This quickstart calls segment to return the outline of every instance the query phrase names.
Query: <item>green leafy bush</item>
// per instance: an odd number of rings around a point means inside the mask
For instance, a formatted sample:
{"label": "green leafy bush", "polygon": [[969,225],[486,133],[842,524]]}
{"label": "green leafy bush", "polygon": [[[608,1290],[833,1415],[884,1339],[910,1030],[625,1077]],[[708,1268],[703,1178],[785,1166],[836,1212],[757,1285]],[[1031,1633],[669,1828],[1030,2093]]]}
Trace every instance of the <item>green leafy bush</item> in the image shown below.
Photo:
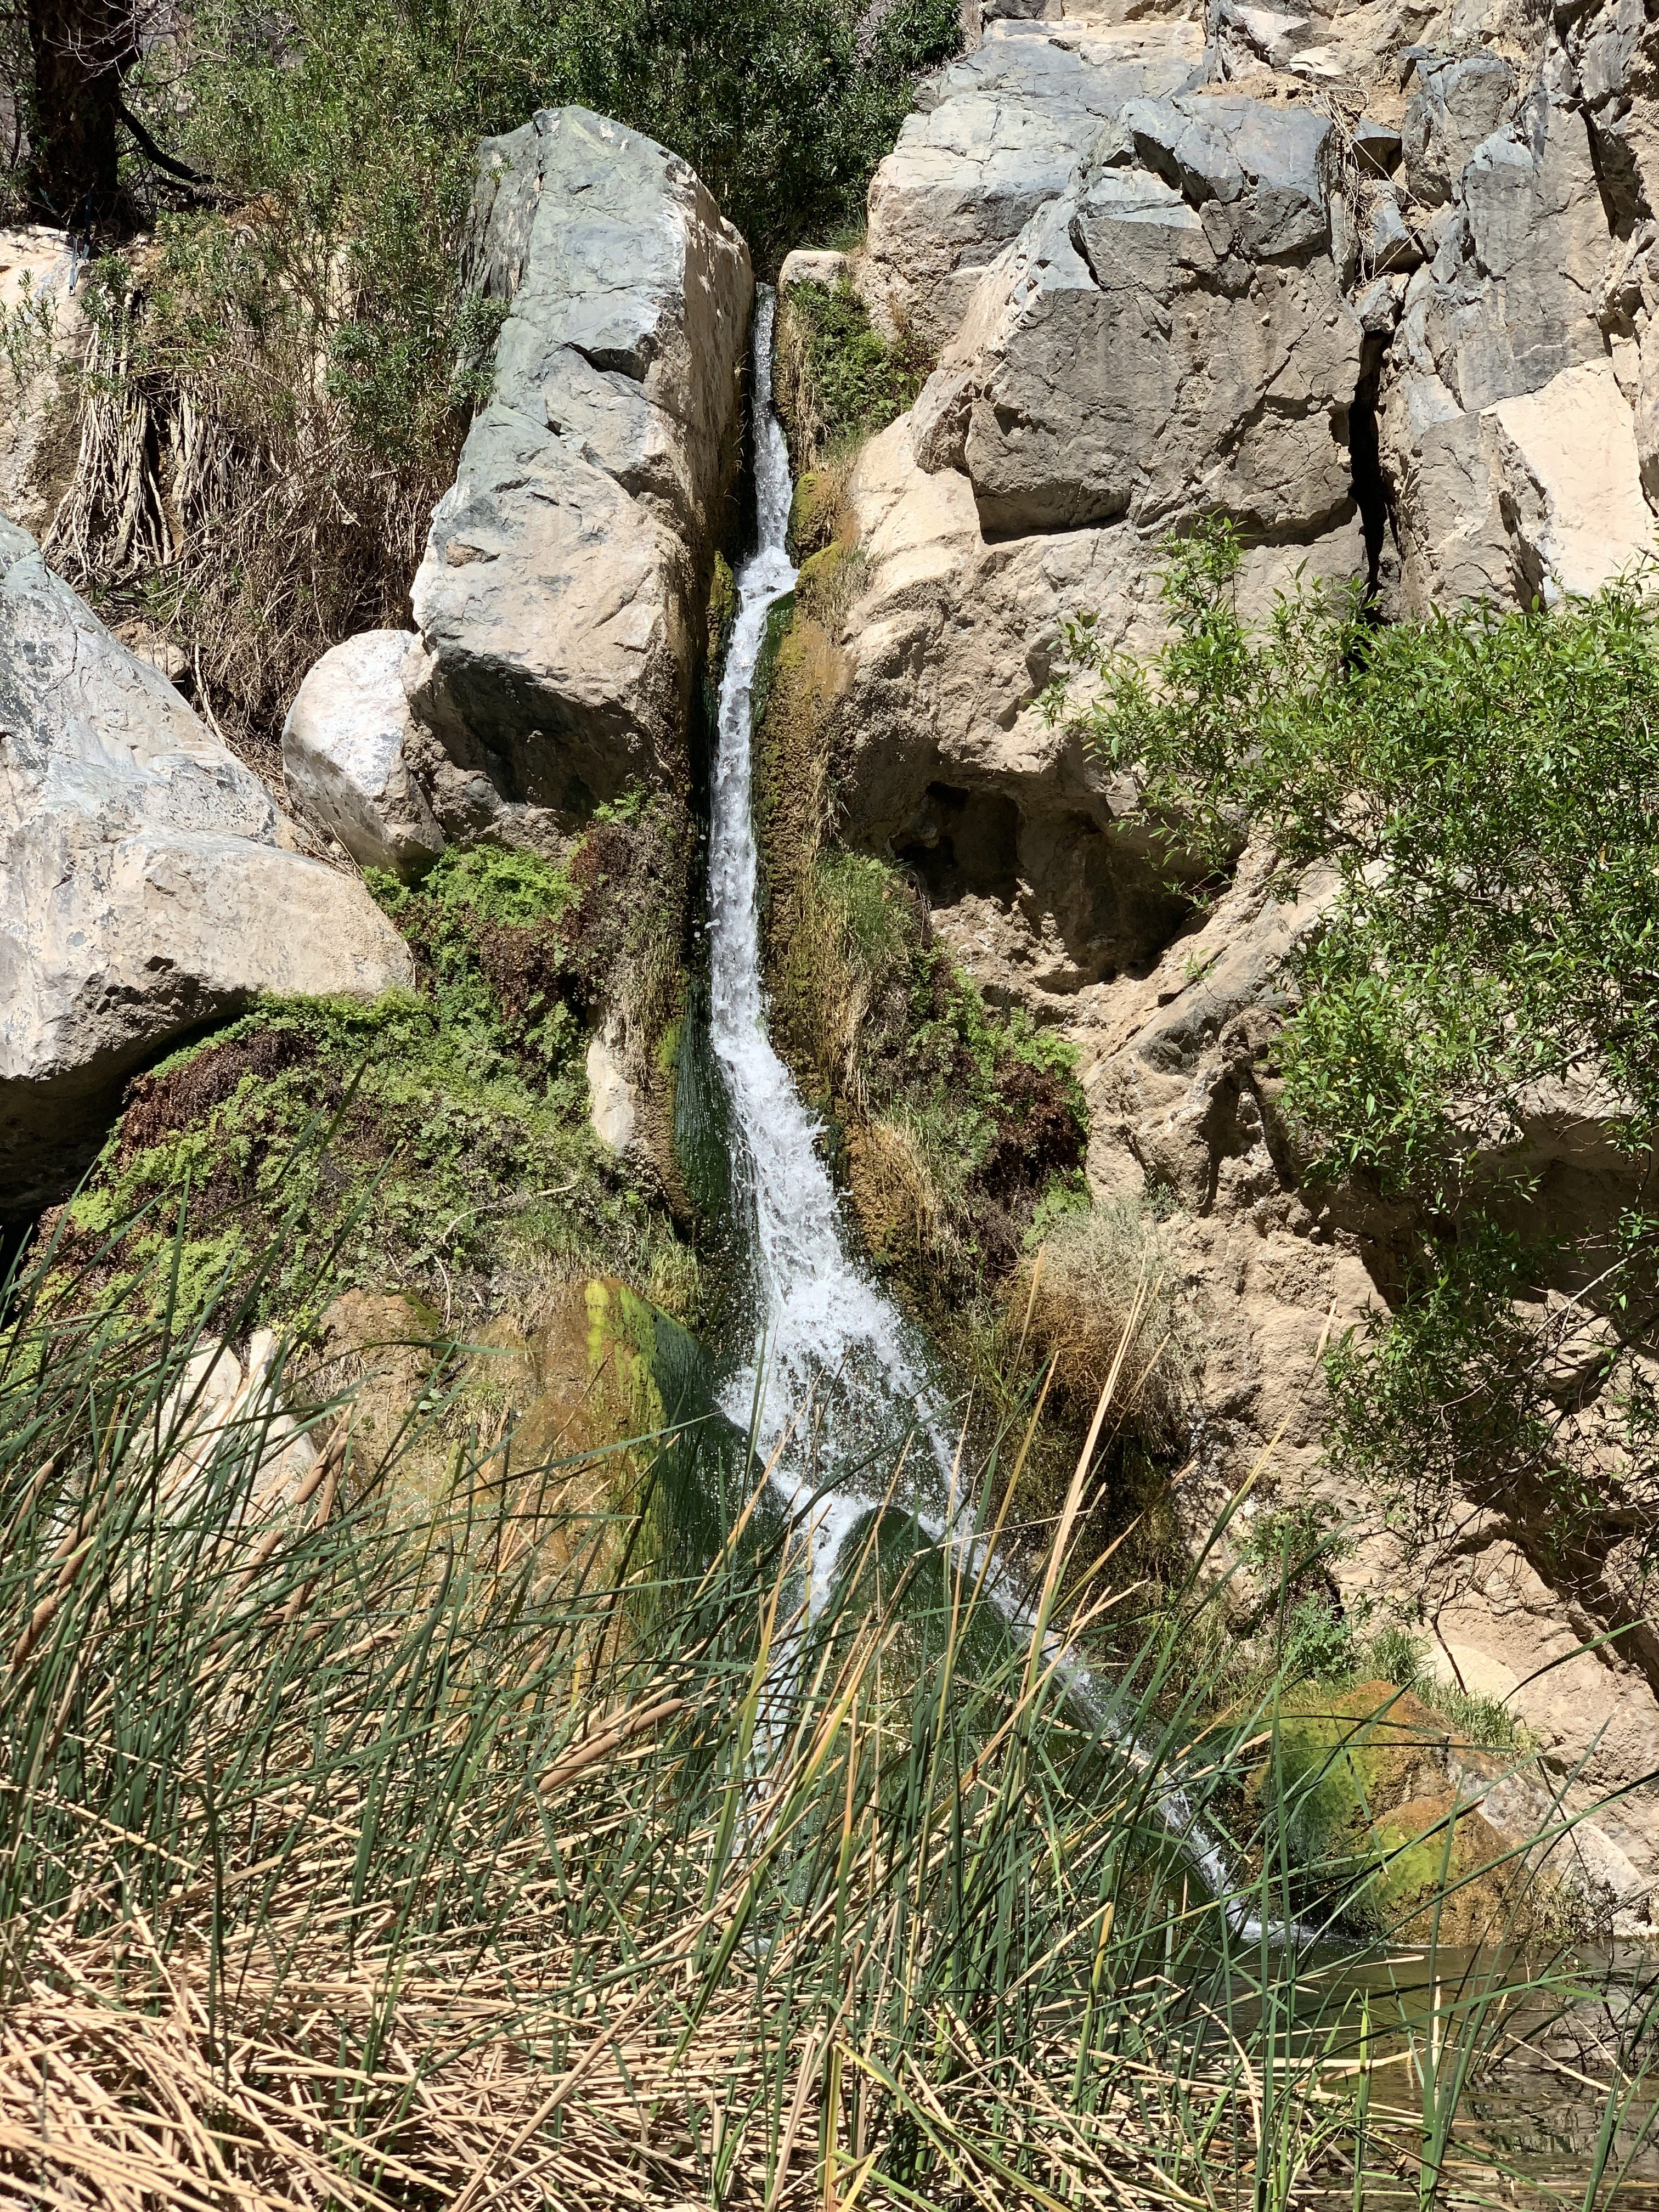
{"label": "green leafy bush", "polygon": [[1626,1146],[1645,1147],[1659,1121],[1659,607],[1638,576],[1558,612],[1474,608],[1382,629],[1370,625],[1358,588],[1297,587],[1258,634],[1239,617],[1233,597],[1241,545],[1225,526],[1171,544],[1164,595],[1174,635],[1151,667],[1101,652],[1086,623],[1067,631],[1070,667],[1102,679],[1080,720],[1093,748],[1142,778],[1144,810],[1162,818],[1166,839],[1222,867],[1247,824],[1271,840],[1289,868],[1327,862],[1340,878],[1333,918],[1301,963],[1306,1004],[1285,1038],[1291,1099],[1322,1142],[1321,1168],[1459,1204],[1476,1156],[1520,1133],[1527,1085],[1593,1067],[1619,1103]]}
{"label": "green leafy bush", "polygon": [[[1239,538],[1224,524],[1170,544],[1164,592],[1170,638],[1150,665],[1106,652],[1087,618],[1066,632],[1067,673],[1051,699],[1103,757],[1138,775],[1144,811],[1171,850],[1200,856],[1218,880],[1247,832],[1276,847],[1288,873],[1316,865],[1333,872],[1327,920],[1292,964],[1301,1001],[1278,1044],[1285,1102],[1314,1182],[1397,1203],[1397,1310],[1335,1350],[1334,1454],[1395,1505],[1407,1534],[1450,1535],[1443,1516],[1455,1489],[1516,1504],[1562,1557],[1606,1551],[1616,1525],[1653,1526],[1645,1474],[1654,1427],[1650,1372],[1635,1355],[1655,1349],[1659,1232],[1641,1198],[1659,1121],[1659,611],[1644,571],[1553,611],[1475,607],[1388,629],[1373,626],[1358,590],[1298,586],[1253,630],[1235,605]],[[1597,1113],[1626,1164],[1623,1217],[1540,1217],[1522,1142],[1542,1085],[1585,1117]],[[1565,1388],[1548,1379],[1563,1323],[1542,1295],[1552,1282],[1585,1291],[1601,1332]],[[1598,1421],[1581,1417],[1600,1390]]]}

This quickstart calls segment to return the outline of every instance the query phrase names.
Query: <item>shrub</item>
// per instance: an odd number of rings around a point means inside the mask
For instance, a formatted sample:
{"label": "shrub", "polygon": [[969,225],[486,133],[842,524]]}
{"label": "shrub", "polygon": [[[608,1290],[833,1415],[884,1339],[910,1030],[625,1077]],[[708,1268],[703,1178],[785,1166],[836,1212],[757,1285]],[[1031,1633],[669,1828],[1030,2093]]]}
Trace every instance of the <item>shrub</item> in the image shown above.
{"label": "shrub", "polygon": [[[1104,652],[1086,617],[1067,629],[1068,673],[1051,698],[1099,754],[1139,777],[1144,814],[1165,840],[1221,871],[1247,831],[1276,846],[1288,872],[1317,862],[1334,870],[1337,889],[1324,926],[1294,963],[1301,999],[1276,1054],[1313,1181],[1409,1202],[1397,1268],[1400,1303],[1334,1352],[1332,1450],[1423,1537],[1459,1488],[1520,1509],[1559,1558],[1606,1547],[1616,1522],[1656,1525],[1645,1467],[1655,1423],[1644,1354],[1659,1349],[1659,1229],[1641,1199],[1659,1123],[1659,996],[1652,988],[1659,898],[1659,612],[1642,571],[1557,611],[1474,608],[1379,630],[1358,592],[1297,585],[1261,632],[1249,630],[1233,604],[1240,540],[1223,524],[1170,544],[1163,595],[1172,634],[1149,666]],[[1631,1195],[1614,1225],[1580,1218],[1542,1236],[1518,1145],[1540,1084],[1589,1103],[1587,1082],[1599,1091]],[[1588,1284],[1603,1335],[1561,1387],[1550,1378],[1560,1337],[1590,1318],[1582,1305],[1549,1308],[1542,1285]],[[1598,1389],[1604,1419],[1581,1418]],[[1067,702],[1080,677],[1092,695]]]}
{"label": "shrub", "polygon": [[778,329],[775,396],[798,476],[845,464],[854,448],[912,406],[933,363],[916,342],[903,335],[890,345],[872,327],[863,303],[844,279],[832,289],[814,282],[794,284],[785,294]]}

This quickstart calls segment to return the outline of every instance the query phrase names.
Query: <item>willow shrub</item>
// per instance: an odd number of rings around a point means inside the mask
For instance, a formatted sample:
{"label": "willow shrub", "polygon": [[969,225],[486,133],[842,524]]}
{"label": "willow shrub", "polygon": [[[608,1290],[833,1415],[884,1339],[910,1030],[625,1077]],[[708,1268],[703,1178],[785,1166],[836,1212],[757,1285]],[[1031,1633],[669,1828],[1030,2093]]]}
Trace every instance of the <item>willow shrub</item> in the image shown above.
{"label": "willow shrub", "polygon": [[[1287,1109],[1299,1127],[1313,1180],[1409,1204],[1404,1296],[1394,1320],[1337,1350],[1335,1449],[1424,1519],[1455,1484],[1531,1489],[1564,1548],[1590,1540],[1611,1512],[1636,1506],[1653,1426],[1650,1399],[1628,1351],[1655,1349],[1656,1220],[1633,1198],[1616,1222],[1544,1222],[1520,1147],[1541,1084],[1578,1085],[1581,1112],[1607,1113],[1632,1193],[1643,1191],[1659,1114],[1659,611],[1645,569],[1551,611],[1474,606],[1386,628],[1374,625],[1359,590],[1297,584],[1259,629],[1243,622],[1234,601],[1241,544],[1224,523],[1170,543],[1162,594],[1170,634],[1150,664],[1109,652],[1086,616],[1067,628],[1066,671],[1049,699],[1101,759],[1137,775],[1143,811],[1169,846],[1222,874],[1247,833],[1276,847],[1288,875],[1318,864],[1335,872],[1326,922],[1292,963],[1301,1000],[1277,1048]],[[1589,1282],[1608,1328],[1595,1372],[1624,1442],[1630,1480],[1606,1471],[1571,1413],[1537,1388],[1543,1344],[1524,1307],[1547,1281]]]}

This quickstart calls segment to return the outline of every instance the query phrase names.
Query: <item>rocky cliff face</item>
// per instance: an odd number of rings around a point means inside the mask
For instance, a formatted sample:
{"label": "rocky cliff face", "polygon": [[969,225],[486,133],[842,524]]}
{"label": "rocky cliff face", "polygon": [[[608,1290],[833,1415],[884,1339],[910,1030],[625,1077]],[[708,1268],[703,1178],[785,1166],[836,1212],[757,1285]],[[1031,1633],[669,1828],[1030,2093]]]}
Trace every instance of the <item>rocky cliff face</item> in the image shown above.
{"label": "rocky cliff face", "polygon": [[[1651,26],[1619,4],[1534,11],[1496,0],[1279,12],[1213,0],[1206,14],[1094,0],[986,6],[980,46],[936,79],[872,186],[868,247],[854,276],[878,324],[915,331],[938,349],[938,366],[912,412],[863,450],[846,490],[866,567],[837,641],[848,672],[837,763],[851,837],[911,863],[928,888],[935,926],[980,981],[1064,1027],[1081,1048],[1093,1121],[1089,1178],[1101,1197],[1159,1188],[1177,1205],[1171,1233],[1205,1349],[1198,1436],[1200,1462],[1224,1488],[1269,1445],[1285,1486],[1322,1479],[1321,1349],[1387,1288],[1389,1221],[1305,1192],[1265,1063],[1285,1005],[1285,953],[1317,921],[1327,888],[1315,879],[1286,907],[1254,853],[1208,914],[1191,914],[1126,820],[1130,796],[1040,711],[1063,617],[1090,609],[1112,644],[1144,650],[1158,638],[1158,541],[1206,514],[1235,520],[1249,544],[1243,599],[1258,614],[1296,574],[1364,580],[1385,617],[1485,597],[1502,605],[1593,589],[1650,546],[1659,403]],[[1592,1655],[1584,1646],[1632,1617],[1613,1562],[1570,1590],[1548,1584],[1526,1527],[1472,1513],[1431,1606],[1448,1674],[1510,1698],[1542,1744],[1591,1788],[1623,1788],[1659,1765],[1659,1712],[1639,1637]],[[1568,1213],[1616,1202],[1620,1169],[1589,1099],[1540,1101],[1528,1138],[1546,1203]],[[1607,1882],[1633,1921],[1651,1885],[1650,1808],[1609,1814]],[[1341,1571],[1351,1593],[1387,1593],[1396,1566],[1380,1536]]]}

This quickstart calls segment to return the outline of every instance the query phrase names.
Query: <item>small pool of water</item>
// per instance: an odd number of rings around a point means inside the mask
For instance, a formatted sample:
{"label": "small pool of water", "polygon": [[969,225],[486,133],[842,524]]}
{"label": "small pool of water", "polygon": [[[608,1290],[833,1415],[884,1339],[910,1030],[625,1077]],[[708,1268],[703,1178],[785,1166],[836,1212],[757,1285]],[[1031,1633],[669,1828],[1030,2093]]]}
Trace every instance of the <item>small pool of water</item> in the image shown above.
{"label": "small pool of water", "polygon": [[[1649,1950],[1573,1951],[1539,1956],[1446,1948],[1310,1961],[1296,1985],[1293,2020],[1278,2046],[1293,2061],[1316,2061],[1333,2088],[1352,2084],[1368,2069],[1370,2108],[1403,2155],[1396,2162],[1404,2196],[1422,2201],[1418,2166],[1425,2154],[1439,2169],[1439,2201],[1659,2207],[1659,1955]],[[1249,2021],[1291,2015],[1288,1990],[1247,1998],[1240,2014]],[[1448,2111],[1455,2099],[1455,2115],[1436,2142],[1437,2112]]]}

